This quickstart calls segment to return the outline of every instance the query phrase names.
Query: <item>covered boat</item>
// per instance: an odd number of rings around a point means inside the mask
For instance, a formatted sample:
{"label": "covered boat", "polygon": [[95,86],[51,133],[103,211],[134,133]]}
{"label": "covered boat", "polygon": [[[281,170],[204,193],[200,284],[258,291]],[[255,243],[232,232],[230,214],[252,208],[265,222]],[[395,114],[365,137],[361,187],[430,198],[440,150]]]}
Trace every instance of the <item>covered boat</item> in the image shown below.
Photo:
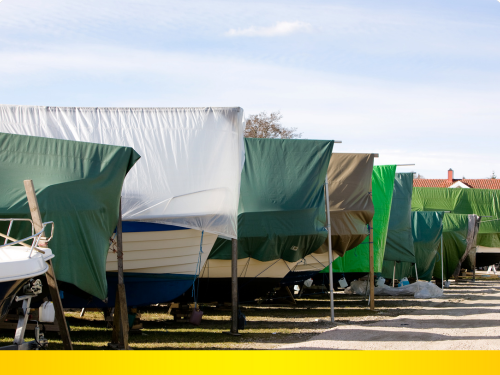
{"label": "covered boat", "polygon": [[[394,185],[396,165],[385,165],[383,166],[374,166],[372,177],[372,198],[375,212],[373,217],[374,259],[374,269],[376,273],[380,273],[382,269],[384,255],[387,237]],[[369,237],[366,237],[363,242],[353,249],[346,252],[344,256],[338,258],[332,263],[334,279],[339,279],[345,277],[349,282],[368,273],[369,273]],[[328,284],[328,266],[313,278],[316,284]]]}
{"label": "covered boat", "polygon": [[[373,217],[374,209],[371,193],[371,183],[373,168],[374,154],[332,153],[327,174],[329,193],[332,250],[334,260],[362,243],[368,235],[367,226]],[[283,284],[298,284],[320,272],[329,265],[327,240],[318,249],[298,262],[282,281]]]}
{"label": "covered boat", "polygon": [[[238,221],[238,288],[240,301],[250,301],[264,294],[275,286],[279,286],[282,278],[302,259],[319,248],[327,239],[324,187],[325,178],[334,141],[287,139],[257,139],[245,138],[246,158],[242,174]],[[231,242],[219,237],[202,269],[199,280],[199,299],[206,301],[223,301],[230,300],[231,292]]]}
{"label": "covered boat", "polygon": [[[243,136],[243,110],[239,108],[74,108],[48,107],[0,106],[0,130],[4,131],[112,145],[132,147],[141,154],[141,159],[127,177],[122,190],[124,271],[128,305],[135,306],[170,301],[187,290],[197,275],[199,264],[203,264],[218,235],[235,239],[241,170],[244,159]],[[66,298],[65,306],[109,306],[114,305],[117,263],[113,242],[108,251],[106,265],[108,288],[104,294],[84,293],[73,289]],[[114,228],[109,231],[110,237]]]}
{"label": "covered boat", "polygon": [[[58,227],[51,242],[51,249],[56,256],[52,262],[64,297],[68,289],[77,288],[82,292],[104,300],[107,296],[106,261],[110,238],[117,224],[121,189],[126,175],[140,156],[131,148],[12,134],[0,133],[0,168],[2,175],[0,186],[2,193],[0,197],[0,218],[31,218],[31,214],[22,180],[33,180],[41,215],[54,221]],[[10,232],[13,238],[26,238],[32,234],[31,229],[26,226],[14,225]],[[0,222],[0,232],[4,233],[8,232],[8,221]],[[11,118],[9,124],[15,124],[21,119]],[[4,128],[6,119],[1,119],[0,128]]]}
{"label": "covered boat", "polygon": [[387,279],[393,279],[397,263],[404,262],[410,263],[415,269],[416,259],[412,231],[412,217],[411,204],[413,181],[413,173],[396,173],[391,208],[387,238],[382,271],[382,276]]}
{"label": "covered boat", "polygon": [[[488,261],[500,260],[500,252],[496,253],[495,248],[500,248],[500,191],[489,189],[431,188],[419,188],[413,187],[412,209],[416,211],[448,211],[453,214],[469,215],[467,219],[463,218],[459,223],[458,219],[453,222],[446,218],[446,213],[444,223],[446,229],[447,219],[451,228],[455,228],[462,233],[461,237],[467,236],[467,245],[470,249],[466,250],[469,261],[466,268],[471,269],[476,268],[477,248],[481,254],[491,250],[490,254],[497,254],[498,258],[492,256]],[[449,277],[456,271],[450,264],[450,272],[444,276]],[[449,243],[458,245],[460,241],[457,240]],[[447,253],[446,235],[444,249]],[[481,266],[485,263],[480,255]],[[453,253],[458,254],[458,250]]]}
{"label": "covered boat", "polygon": [[[443,233],[443,212],[425,211],[413,211],[411,215],[411,225],[415,257],[415,261],[417,266],[418,278],[429,282],[432,278],[436,262],[441,258],[441,237]],[[396,263],[395,279],[400,280],[404,277],[410,277],[417,278],[413,261],[408,262],[402,261]],[[387,268],[383,276],[389,279],[393,277],[394,269]]]}
{"label": "covered boat", "polygon": [[[443,260],[439,257],[434,267],[433,274],[435,279],[442,279],[442,277],[446,280],[452,277],[458,277],[462,267],[471,270],[475,268],[475,256],[477,236],[480,223],[480,216],[472,215],[445,213],[443,220]],[[440,263],[444,262],[443,267]],[[444,271],[444,275],[442,276],[442,271]]]}

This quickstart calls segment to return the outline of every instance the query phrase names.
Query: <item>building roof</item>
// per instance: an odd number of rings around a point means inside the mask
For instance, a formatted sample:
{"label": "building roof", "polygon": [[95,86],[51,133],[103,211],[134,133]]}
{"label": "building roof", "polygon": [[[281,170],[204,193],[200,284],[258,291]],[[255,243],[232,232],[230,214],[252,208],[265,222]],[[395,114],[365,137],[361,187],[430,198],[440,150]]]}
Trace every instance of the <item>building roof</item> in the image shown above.
{"label": "building roof", "polygon": [[454,179],[451,181],[447,179],[414,179],[413,184],[414,187],[436,187],[447,188],[459,181],[464,184],[471,188],[478,189],[500,189],[500,179]]}

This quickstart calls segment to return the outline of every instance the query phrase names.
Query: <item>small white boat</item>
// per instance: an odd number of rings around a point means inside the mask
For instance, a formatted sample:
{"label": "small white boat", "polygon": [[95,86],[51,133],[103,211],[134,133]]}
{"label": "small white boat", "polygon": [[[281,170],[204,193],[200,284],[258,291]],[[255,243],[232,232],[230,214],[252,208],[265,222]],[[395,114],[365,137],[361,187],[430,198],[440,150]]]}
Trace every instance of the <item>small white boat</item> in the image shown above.
{"label": "small white boat", "polygon": [[[54,257],[50,248],[38,248],[40,237],[44,230],[35,234],[31,220],[27,219],[0,219],[0,221],[8,221],[10,222],[8,231],[6,235],[0,234],[1,237],[5,238],[4,244],[0,246],[0,319],[6,315],[12,302],[16,295],[29,280],[35,277],[45,274],[49,268],[46,262]],[[10,233],[14,222],[30,222],[32,226],[32,235],[26,238],[19,240],[15,240],[10,237]],[[30,240],[32,240],[31,246],[25,243]],[[44,228],[49,223],[54,224],[50,222],[43,224]]]}

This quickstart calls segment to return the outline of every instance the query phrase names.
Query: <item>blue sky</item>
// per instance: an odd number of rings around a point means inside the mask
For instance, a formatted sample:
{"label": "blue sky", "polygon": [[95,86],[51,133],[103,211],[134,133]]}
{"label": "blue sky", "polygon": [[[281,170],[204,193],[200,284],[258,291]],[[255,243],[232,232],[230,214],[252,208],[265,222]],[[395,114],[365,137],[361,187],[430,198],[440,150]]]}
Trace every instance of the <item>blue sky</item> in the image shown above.
{"label": "blue sky", "polygon": [[448,167],[455,169],[455,177],[485,178],[494,170],[500,176],[500,122],[500,2],[496,0],[466,0],[414,1],[401,0],[287,1],[113,1],[109,0],[76,2],[49,0],[3,0],[0,4],[0,103],[10,104],[77,106],[242,106],[247,114],[281,110],[284,125],[298,127],[304,138],[339,139],[344,143],[334,146],[337,152],[379,152],[378,164],[417,164],[399,171],[416,171],[429,178],[445,178]]}

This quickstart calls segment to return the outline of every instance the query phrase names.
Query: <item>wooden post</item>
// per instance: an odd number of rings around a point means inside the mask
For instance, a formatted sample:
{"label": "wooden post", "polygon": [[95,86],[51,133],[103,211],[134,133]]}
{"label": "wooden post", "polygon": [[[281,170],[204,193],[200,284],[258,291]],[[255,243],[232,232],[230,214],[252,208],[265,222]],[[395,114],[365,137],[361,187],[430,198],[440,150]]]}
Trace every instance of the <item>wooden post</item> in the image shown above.
{"label": "wooden post", "polygon": [[474,263],[472,269],[473,267],[473,277],[472,281],[475,282],[475,275],[476,265],[476,261],[477,255],[476,257],[477,248],[475,248],[474,257]]}
{"label": "wooden post", "polygon": [[375,310],[374,295],[375,284],[374,277],[375,277],[374,270],[374,250],[373,241],[374,243],[373,236],[373,220],[371,220],[369,226],[370,226],[369,235],[369,251],[370,273],[370,310]]}
{"label": "wooden post", "polygon": [[114,322],[112,338],[112,343],[114,344],[118,343],[119,349],[129,350],[128,341],[129,328],[128,323],[128,310],[127,306],[125,284],[124,286],[123,255],[122,228],[122,219],[121,200],[120,198],[119,215],[117,226],[117,251],[118,273],[118,282],[116,294],[114,316]]}
{"label": "wooden post", "polygon": [[444,248],[443,237],[443,233],[441,236],[441,262],[442,280],[442,290],[444,290]]}
{"label": "wooden post", "polygon": [[[61,336],[65,350],[73,350],[72,344],[69,331],[65,317],[61,300],[54,269],[51,260],[47,261],[49,268],[46,273],[46,277],[53,304],[54,306],[56,319],[59,326]],[[24,184],[35,231],[37,233],[43,229],[43,223],[36,196],[34,185],[32,180],[24,180]],[[42,237],[44,237],[46,233],[42,233]]]}
{"label": "wooden post", "polygon": [[329,281],[330,303],[330,308],[331,322],[334,323],[334,299],[333,276],[333,256],[332,252],[331,229],[330,207],[329,202],[329,191],[328,178],[329,177],[325,176],[325,183],[324,187],[325,193],[325,200],[327,220],[328,240],[327,238],[328,244],[329,272]]}
{"label": "wooden post", "polygon": [[286,286],[284,288],[291,300],[291,303],[295,305],[296,303],[294,296],[292,292],[289,288],[290,287]]}
{"label": "wooden post", "polygon": [[238,334],[238,279],[237,272],[238,250],[238,243],[237,239],[232,239],[232,246],[231,269],[231,279],[232,301],[232,320],[230,332],[232,334]]}

